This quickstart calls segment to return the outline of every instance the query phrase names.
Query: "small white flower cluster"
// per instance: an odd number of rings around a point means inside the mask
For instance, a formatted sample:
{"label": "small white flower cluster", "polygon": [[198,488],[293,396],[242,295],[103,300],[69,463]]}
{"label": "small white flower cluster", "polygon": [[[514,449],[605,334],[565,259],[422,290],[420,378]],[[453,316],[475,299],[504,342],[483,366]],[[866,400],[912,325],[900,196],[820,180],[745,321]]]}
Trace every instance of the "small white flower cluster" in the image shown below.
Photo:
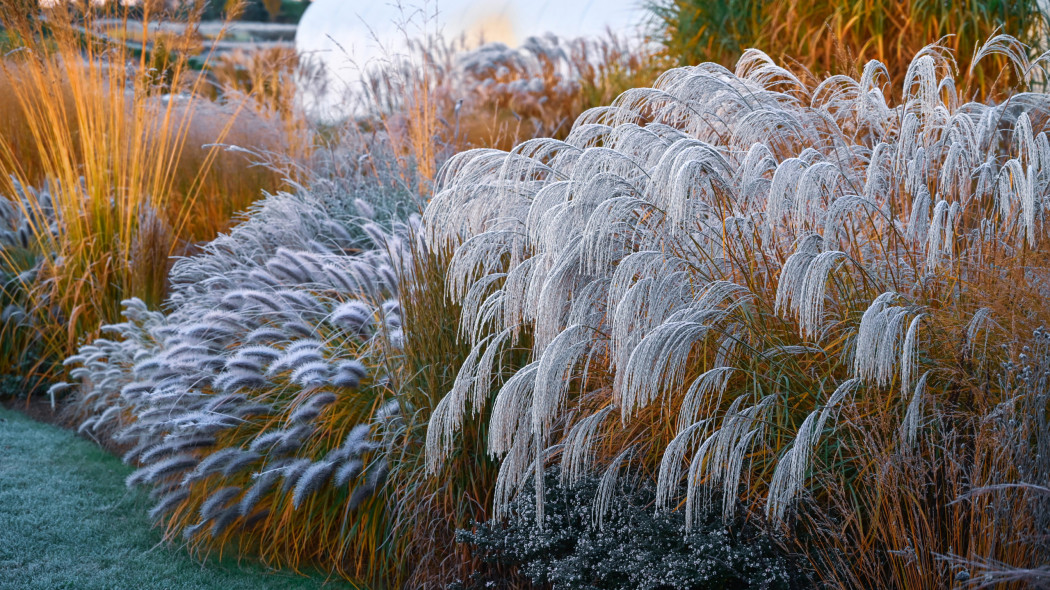
{"label": "small white flower cluster", "polygon": [[[486,561],[515,567],[536,585],[578,589],[613,588],[637,588],[641,589],[727,587],[740,588],[808,588],[807,568],[780,549],[770,535],[744,518],[735,519],[728,528],[718,511],[704,513],[690,531],[680,513],[652,511],[653,491],[651,483],[642,485],[610,483],[606,475],[598,479],[589,476],[572,485],[557,482],[549,468],[545,474],[550,491],[542,520],[537,522],[536,506],[523,496],[514,500],[507,519],[495,519],[457,533],[457,538],[475,545],[475,553]],[[610,484],[619,502],[604,507],[601,521],[595,516]]]}

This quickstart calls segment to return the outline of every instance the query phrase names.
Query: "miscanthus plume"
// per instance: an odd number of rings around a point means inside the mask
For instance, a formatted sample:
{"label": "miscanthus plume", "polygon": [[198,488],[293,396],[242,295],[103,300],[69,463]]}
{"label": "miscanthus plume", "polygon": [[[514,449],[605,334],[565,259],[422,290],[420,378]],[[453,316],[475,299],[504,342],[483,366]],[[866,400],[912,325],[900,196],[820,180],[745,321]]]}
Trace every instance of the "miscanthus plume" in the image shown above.
{"label": "miscanthus plume", "polygon": [[[727,521],[742,501],[762,508],[769,517],[782,519],[793,502],[807,494],[815,469],[846,469],[827,458],[843,412],[865,406],[898,426],[900,451],[915,445],[949,396],[999,351],[987,342],[1002,332],[1001,312],[1028,326],[1042,317],[1017,300],[1050,294],[1045,267],[1019,264],[1046,254],[1045,198],[1050,180],[1049,95],[1023,91],[998,104],[965,101],[951,53],[933,44],[916,55],[903,80],[889,80],[884,65],[870,61],[853,77],[838,74],[819,82],[805,81],[758,50],[747,50],[732,71],[711,63],[669,70],[651,87],[626,91],[612,105],[584,112],[564,141],[534,138],[509,151],[477,150],[459,154],[445,166],[423,220],[429,247],[454,247],[446,289],[463,308],[461,336],[475,348],[430,420],[426,451],[432,470],[456,447],[459,429],[468,415],[489,411],[488,450],[502,461],[495,497],[497,514],[529,479],[537,497],[537,518],[543,519],[543,475],[548,464],[560,462],[564,480],[612,474],[628,463],[658,479],[658,506],[695,512],[720,504]],[[981,50],[1012,55],[1019,79],[1037,80],[1045,63],[1026,61],[1012,39],[1000,35]],[[525,347],[532,361],[513,371],[500,360]],[[900,88],[900,102],[887,102],[889,84]]]}

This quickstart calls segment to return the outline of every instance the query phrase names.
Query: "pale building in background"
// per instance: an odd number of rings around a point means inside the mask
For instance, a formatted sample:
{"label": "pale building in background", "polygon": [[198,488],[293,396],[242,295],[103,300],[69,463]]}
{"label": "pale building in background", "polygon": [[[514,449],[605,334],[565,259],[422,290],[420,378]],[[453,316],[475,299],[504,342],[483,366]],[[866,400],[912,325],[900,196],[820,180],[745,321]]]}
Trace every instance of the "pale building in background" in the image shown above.
{"label": "pale building in background", "polygon": [[447,39],[465,37],[468,45],[475,46],[482,42],[501,42],[514,47],[529,37],[549,32],[565,38],[602,35],[608,28],[623,36],[641,33],[646,16],[640,0],[444,0],[440,2],[405,2],[374,0],[315,0],[302,16],[296,36],[296,47],[302,57],[320,61],[328,72],[327,91],[322,97],[310,92],[304,97],[305,105],[318,118],[335,119],[348,115],[345,93],[359,85],[361,69],[376,61],[403,52],[406,38],[419,39],[438,33]]}

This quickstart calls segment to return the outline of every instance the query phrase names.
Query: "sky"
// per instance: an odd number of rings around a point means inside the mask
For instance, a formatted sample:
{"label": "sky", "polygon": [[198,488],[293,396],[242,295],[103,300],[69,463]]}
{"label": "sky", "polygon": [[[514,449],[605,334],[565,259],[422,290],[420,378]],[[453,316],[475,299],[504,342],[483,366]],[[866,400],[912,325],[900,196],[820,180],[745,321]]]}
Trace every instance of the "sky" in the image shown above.
{"label": "sky", "polygon": [[[476,45],[481,38],[517,46],[530,36],[551,32],[563,37],[596,36],[610,28],[622,36],[640,30],[645,14],[640,0],[443,0],[439,2],[416,0],[314,0],[301,19],[296,37],[296,46],[300,53],[322,61],[336,77],[330,84],[337,86],[353,84],[361,67],[383,55],[399,53],[405,36],[417,39],[439,31],[445,38],[457,38],[464,34],[469,44]],[[314,105],[323,108],[336,106]]]}

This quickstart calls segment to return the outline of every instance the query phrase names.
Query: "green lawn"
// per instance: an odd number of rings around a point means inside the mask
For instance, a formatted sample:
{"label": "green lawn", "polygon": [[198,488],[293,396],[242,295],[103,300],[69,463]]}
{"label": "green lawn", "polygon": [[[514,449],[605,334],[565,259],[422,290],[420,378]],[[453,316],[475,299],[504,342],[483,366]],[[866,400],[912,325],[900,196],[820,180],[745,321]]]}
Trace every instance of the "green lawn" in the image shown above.
{"label": "green lawn", "polygon": [[268,570],[258,564],[232,561],[199,563],[183,550],[160,543],[160,530],[152,528],[146,516],[150,501],[142,492],[126,490],[123,481],[131,469],[94,444],[57,427],[33,421],[19,413],[0,407],[0,589],[144,590],[149,589],[267,589],[344,588],[344,583],[328,582],[320,575],[310,578]]}

